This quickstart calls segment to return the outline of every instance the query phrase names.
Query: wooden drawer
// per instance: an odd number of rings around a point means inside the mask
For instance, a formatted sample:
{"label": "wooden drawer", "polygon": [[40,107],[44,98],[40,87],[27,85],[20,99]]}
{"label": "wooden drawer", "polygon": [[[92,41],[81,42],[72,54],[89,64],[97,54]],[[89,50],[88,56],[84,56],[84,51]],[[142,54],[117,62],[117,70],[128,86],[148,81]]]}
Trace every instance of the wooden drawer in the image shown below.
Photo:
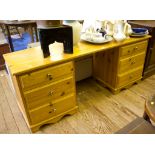
{"label": "wooden drawer", "polygon": [[145,56],[145,53],[141,53],[127,58],[125,59],[121,59],[119,62],[119,74],[127,72],[135,68],[142,66],[143,68]]}
{"label": "wooden drawer", "polygon": [[143,41],[143,42],[138,43],[125,46],[121,47],[120,48],[120,57],[123,58],[133,55],[134,55],[141,52],[145,52],[147,48],[147,41]]}
{"label": "wooden drawer", "polygon": [[28,91],[24,93],[24,96],[27,104],[29,108],[35,107],[36,106],[40,106],[36,104],[38,103],[37,102],[39,103],[41,101],[47,99],[53,100],[58,99],[67,95],[71,93],[75,92],[75,82],[73,78],[74,77],[70,77],[68,78],[58,82],[53,83],[49,85],[46,85],[46,86],[35,89],[31,90],[33,91]]}
{"label": "wooden drawer", "polygon": [[132,70],[133,71],[126,73],[128,74],[121,74],[117,76],[117,87],[121,87],[126,85],[137,80],[141,78],[142,76],[143,67],[139,67],[141,68],[136,68],[138,69]]}
{"label": "wooden drawer", "polygon": [[73,62],[70,62],[66,63],[55,66],[40,70],[24,75],[20,77],[20,81],[23,89],[26,90],[34,88],[38,86],[47,84],[55,81],[61,78],[63,78],[63,76],[70,75],[68,74],[73,75]]}
{"label": "wooden drawer", "polygon": [[44,121],[58,115],[75,107],[76,105],[76,100],[74,95],[69,95],[71,96],[67,96],[65,99],[61,100],[58,101],[54,103],[54,101],[52,104],[48,103],[41,107],[40,108],[34,109],[30,111],[29,112],[30,117],[31,121],[32,124],[41,123],[39,122]]}

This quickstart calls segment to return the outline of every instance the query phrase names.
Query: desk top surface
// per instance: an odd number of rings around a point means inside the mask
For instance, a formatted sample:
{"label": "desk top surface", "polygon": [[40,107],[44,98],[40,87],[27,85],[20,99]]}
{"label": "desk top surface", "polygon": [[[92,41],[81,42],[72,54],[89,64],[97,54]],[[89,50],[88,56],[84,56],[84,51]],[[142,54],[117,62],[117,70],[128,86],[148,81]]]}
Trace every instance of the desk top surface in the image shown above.
{"label": "desk top surface", "polygon": [[78,45],[74,46],[73,50],[73,54],[66,54],[64,53],[61,58],[50,57],[50,56],[46,58],[43,57],[43,54],[40,46],[16,52],[14,52],[6,54],[3,55],[6,63],[10,70],[10,73],[14,75],[21,74],[25,72],[30,71],[37,69],[46,67],[73,60],[81,57],[88,56],[92,54],[100,51],[104,51],[109,49],[125,45],[149,39],[150,37],[148,34],[147,36],[138,38],[130,38],[120,42],[113,41],[108,43],[102,44],[92,44],[85,42],[79,42]]}

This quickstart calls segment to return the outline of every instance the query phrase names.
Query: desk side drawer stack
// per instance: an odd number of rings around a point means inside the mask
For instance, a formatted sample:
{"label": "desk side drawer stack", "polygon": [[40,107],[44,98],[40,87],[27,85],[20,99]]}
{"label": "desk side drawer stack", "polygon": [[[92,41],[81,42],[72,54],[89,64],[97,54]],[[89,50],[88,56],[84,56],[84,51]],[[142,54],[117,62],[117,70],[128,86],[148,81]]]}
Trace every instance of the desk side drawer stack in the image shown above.
{"label": "desk side drawer stack", "polygon": [[23,111],[26,118],[28,124],[33,132],[39,130],[39,129],[42,125],[55,122],[62,118],[64,115],[68,114],[72,114],[76,111],[77,107],[76,102],[76,95],[74,71],[74,67],[73,62],[68,62],[62,64],[37,70],[35,71],[28,72],[17,77],[16,76],[17,83],[20,89],[20,93],[19,95],[22,101],[22,103],[21,107],[23,107],[22,111]]}
{"label": "desk side drawer stack", "polygon": [[111,89],[113,93],[118,93],[121,89],[126,88],[130,85],[138,81],[142,78],[142,74],[144,65],[145,58],[147,47],[148,41],[142,41],[133,44],[125,45],[121,47],[110,50],[106,52],[96,53],[94,56],[94,77],[106,86],[110,88]]}

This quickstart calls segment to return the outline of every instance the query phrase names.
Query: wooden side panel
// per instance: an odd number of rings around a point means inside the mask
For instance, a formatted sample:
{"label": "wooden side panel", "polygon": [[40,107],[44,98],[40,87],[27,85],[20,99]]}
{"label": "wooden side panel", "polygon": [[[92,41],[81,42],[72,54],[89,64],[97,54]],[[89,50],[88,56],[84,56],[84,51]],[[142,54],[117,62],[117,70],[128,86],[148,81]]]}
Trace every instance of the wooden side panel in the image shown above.
{"label": "wooden side panel", "polygon": [[22,90],[20,85],[19,78],[15,76],[13,76],[12,79],[15,90],[16,96],[18,101],[17,102],[20,109],[28,125],[29,125],[30,119],[27,111],[27,107],[25,103]]}
{"label": "wooden side panel", "polygon": [[110,49],[110,50],[94,54],[93,59],[93,76],[97,79],[102,80],[100,81],[104,81],[104,83],[106,83],[113,87],[115,87],[116,83],[116,77],[118,62],[118,49],[116,48],[112,49]]}

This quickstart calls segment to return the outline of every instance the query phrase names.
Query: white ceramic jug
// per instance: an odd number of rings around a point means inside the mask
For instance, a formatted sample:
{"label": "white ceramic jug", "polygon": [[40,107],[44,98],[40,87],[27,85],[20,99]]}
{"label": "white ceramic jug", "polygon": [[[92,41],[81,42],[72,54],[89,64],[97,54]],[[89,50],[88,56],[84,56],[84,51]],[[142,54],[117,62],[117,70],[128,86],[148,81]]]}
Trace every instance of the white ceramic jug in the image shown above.
{"label": "white ceramic jug", "polygon": [[124,33],[125,24],[124,21],[120,20],[117,20],[115,23],[114,27],[114,31],[113,38],[117,41],[124,41],[122,40],[126,39],[126,35]]}
{"label": "white ceramic jug", "polygon": [[128,39],[130,35],[131,33],[132,35],[132,30],[131,25],[126,22],[128,21],[125,21],[124,32],[124,33]]}
{"label": "white ceramic jug", "polygon": [[80,37],[82,29],[82,24],[81,24],[76,20],[67,20],[63,21],[63,24],[67,25],[72,26],[73,32],[73,44],[75,45],[80,41]]}

